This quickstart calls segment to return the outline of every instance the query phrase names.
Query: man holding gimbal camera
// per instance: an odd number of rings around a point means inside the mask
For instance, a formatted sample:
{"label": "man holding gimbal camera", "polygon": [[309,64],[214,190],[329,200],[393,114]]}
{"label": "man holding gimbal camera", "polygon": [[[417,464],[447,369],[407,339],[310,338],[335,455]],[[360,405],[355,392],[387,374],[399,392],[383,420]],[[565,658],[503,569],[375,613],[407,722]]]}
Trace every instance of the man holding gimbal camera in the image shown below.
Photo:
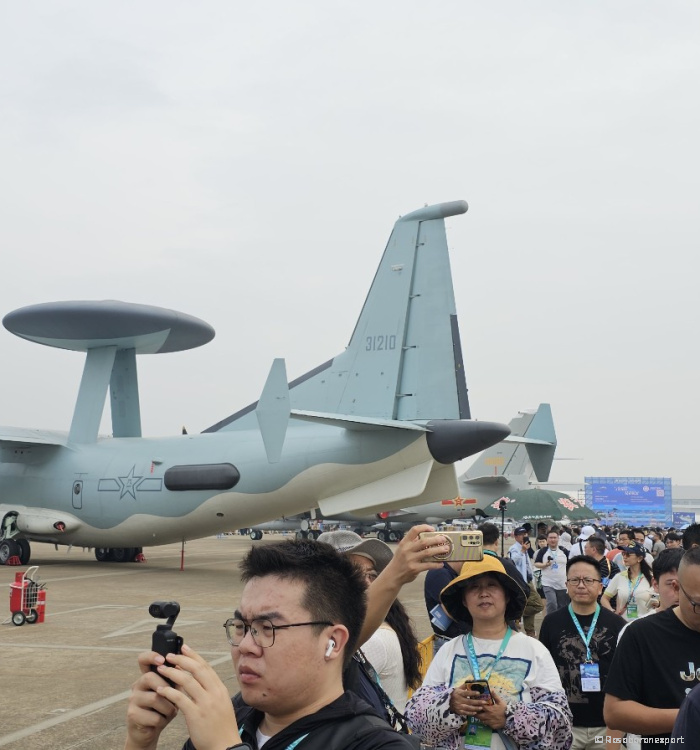
{"label": "man holding gimbal camera", "polygon": [[124,750],[156,750],[161,732],[181,709],[191,734],[183,750],[230,750],[234,748],[257,750],[264,742],[266,750],[283,750],[302,741],[305,750],[332,750],[337,747],[358,750],[410,750],[418,745],[377,717],[366,703],[343,688],[343,670],[357,648],[382,621],[399,588],[422,571],[440,567],[440,563],[428,559],[431,555],[447,553],[449,547],[438,539],[428,542],[417,538],[420,531],[431,530],[430,526],[418,526],[408,532],[397,548],[393,558],[373,584],[370,612],[367,608],[367,588],[358,567],[327,544],[310,541],[292,541],[252,547],[241,566],[244,587],[238,609],[224,624],[241,693],[232,702],[225,685],[205,659],[184,643],[180,654],[147,652],[138,657],[142,674],[134,685],[127,713],[127,739]]}

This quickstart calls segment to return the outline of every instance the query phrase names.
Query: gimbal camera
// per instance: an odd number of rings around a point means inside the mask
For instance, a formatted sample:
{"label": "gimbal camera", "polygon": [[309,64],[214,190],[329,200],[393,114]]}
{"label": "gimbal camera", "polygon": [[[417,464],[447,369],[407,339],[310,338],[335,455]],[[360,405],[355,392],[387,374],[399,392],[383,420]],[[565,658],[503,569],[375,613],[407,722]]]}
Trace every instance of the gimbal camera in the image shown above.
{"label": "gimbal camera", "polygon": [[[167,617],[167,623],[158,625],[152,636],[152,650],[160,654],[165,658],[169,653],[180,654],[183,642],[183,638],[177,635],[172,629],[175,621],[180,611],[180,606],[178,602],[172,601],[155,601],[149,607],[149,613],[152,617],[161,619]],[[151,668],[156,671],[154,667]]]}

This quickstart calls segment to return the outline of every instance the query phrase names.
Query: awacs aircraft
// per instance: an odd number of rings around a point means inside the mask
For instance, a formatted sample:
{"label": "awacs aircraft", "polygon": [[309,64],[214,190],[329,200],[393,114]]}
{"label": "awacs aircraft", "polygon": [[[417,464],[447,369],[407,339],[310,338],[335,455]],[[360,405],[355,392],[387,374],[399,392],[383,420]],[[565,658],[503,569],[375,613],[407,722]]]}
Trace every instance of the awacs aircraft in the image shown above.
{"label": "awacs aircraft", "polygon": [[[180,351],[207,343],[215,333],[204,321],[169,310],[120,302],[60,302],[29,306],[10,313],[2,321],[9,331],[32,342],[87,353],[70,431],[66,434],[23,428],[0,427],[0,562],[16,557],[28,563],[31,541],[95,548],[97,560],[132,561],[143,547],[196,538],[318,508],[327,516],[352,511],[372,513],[459,495],[454,463],[501,441],[510,431],[506,425],[471,420],[465,381],[445,231],[444,218],[467,212],[467,203],[460,201],[425,207],[400,218],[395,225],[346,351],[288,384],[283,360],[274,360],[260,400],[199,434],[156,439],[142,437],[136,355]],[[111,406],[112,437],[98,436],[106,396]]]}
{"label": "awacs aircraft", "polygon": [[508,424],[512,434],[503,441],[483,452],[459,480],[459,495],[454,498],[437,499],[433,502],[370,515],[365,513],[352,512],[324,520],[319,512],[307,514],[303,517],[281,519],[257,526],[250,532],[253,539],[260,539],[264,530],[295,530],[302,536],[309,534],[316,536],[318,523],[349,525],[359,533],[375,530],[382,541],[395,541],[409,528],[418,523],[440,524],[449,521],[474,518],[488,504],[504,494],[529,487],[533,476],[539,484],[548,481],[557,443],[550,404],[540,404],[537,410],[521,412]]}

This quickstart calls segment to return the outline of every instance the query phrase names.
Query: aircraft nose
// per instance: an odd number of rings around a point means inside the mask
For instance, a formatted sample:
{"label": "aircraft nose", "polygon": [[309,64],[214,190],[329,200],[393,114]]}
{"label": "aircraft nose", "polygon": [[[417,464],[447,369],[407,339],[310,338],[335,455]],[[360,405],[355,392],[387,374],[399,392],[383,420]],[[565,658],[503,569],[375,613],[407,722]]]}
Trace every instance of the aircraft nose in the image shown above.
{"label": "aircraft nose", "polygon": [[436,461],[445,464],[450,464],[479,452],[500,442],[511,434],[508,425],[492,422],[469,420],[436,420],[428,422],[427,444],[431,454]]}

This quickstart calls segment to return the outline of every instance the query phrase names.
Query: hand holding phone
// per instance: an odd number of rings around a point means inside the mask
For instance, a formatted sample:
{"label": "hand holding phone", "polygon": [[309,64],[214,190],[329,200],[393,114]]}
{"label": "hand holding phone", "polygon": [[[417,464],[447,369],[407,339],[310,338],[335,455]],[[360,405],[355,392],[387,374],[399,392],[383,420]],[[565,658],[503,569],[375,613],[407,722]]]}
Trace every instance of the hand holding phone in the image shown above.
{"label": "hand holding phone", "polygon": [[493,705],[494,701],[490,689],[489,684],[487,680],[473,680],[465,683],[465,687],[473,693],[479,694],[470,698],[473,700],[481,700],[489,705]]}
{"label": "hand holding phone", "polygon": [[448,545],[449,551],[444,554],[434,555],[429,558],[438,561],[456,562],[477,561],[483,559],[483,536],[481,531],[476,530],[465,532],[448,531],[436,532],[424,532],[419,535],[420,540],[430,541],[439,537],[442,542]]}

